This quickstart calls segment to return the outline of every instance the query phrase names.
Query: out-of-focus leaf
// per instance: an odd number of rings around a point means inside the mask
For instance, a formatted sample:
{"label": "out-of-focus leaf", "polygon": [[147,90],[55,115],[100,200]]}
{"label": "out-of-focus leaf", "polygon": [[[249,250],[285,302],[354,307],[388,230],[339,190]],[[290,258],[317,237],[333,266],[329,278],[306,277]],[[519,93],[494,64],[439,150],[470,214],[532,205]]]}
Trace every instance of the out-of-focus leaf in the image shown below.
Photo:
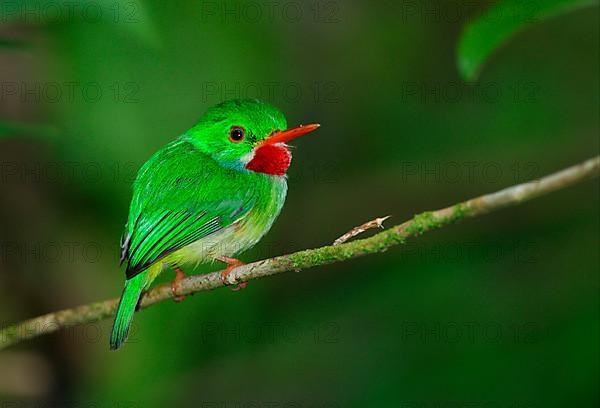
{"label": "out-of-focus leaf", "polygon": [[521,0],[504,0],[494,5],[472,22],[466,26],[459,41],[457,61],[459,72],[465,80],[476,80],[483,65],[494,51],[512,36],[530,25],[558,15],[582,8],[600,4],[598,0],[538,0],[534,2],[525,2]]}

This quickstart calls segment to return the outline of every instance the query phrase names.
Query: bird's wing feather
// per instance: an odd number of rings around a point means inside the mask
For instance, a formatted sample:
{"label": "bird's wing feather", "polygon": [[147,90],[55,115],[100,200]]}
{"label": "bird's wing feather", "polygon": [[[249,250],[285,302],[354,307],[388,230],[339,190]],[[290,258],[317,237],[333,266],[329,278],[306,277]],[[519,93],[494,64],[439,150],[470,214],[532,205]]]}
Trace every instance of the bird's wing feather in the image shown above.
{"label": "bird's wing feather", "polygon": [[141,169],[134,186],[134,195],[123,243],[127,245],[122,248],[123,257],[128,261],[126,277],[130,279],[167,255],[236,222],[246,215],[256,201],[256,190],[252,184],[252,178],[233,170],[228,170],[219,166],[211,159],[183,140],[178,140],[155,154]]}

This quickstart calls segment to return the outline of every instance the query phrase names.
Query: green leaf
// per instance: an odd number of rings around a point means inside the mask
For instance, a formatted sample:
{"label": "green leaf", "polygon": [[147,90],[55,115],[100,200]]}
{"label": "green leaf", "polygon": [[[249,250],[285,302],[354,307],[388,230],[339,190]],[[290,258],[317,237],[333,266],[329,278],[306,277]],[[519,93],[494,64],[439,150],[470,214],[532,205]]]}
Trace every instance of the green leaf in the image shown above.
{"label": "green leaf", "polygon": [[477,79],[482,67],[496,49],[505,43],[514,35],[530,25],[574,10],[599,4],[599,0],[538,0],[530,2],[519,0],[503,0],[489,8],[476,19],[466,26],[459,41],[457,60],[459,72],[464,79],[470,81]]}

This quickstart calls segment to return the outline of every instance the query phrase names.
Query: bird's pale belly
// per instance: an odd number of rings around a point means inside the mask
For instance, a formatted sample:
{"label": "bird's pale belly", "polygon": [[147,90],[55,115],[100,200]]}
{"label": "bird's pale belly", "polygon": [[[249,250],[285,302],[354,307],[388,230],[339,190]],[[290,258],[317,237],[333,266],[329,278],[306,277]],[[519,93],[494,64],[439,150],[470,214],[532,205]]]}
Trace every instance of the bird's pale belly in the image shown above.
{"label": "bird's pale belly", "polygon": [[255,207],[244,217],[235,223],[199,240],[169,255],[162,260],[162,266],[187,265],[195,266],[202,263],[212,262],[217,258],[223,256],[232,257],[252,247],[268,232],[281,210],[284,201],[281,196],[285,197],[286,189],[285,179],[281,178],[281,182],[274,184],[273,198],[262,207]]}
{"label": "bird's pale belly", "polygon": [[[238,222],[191,244],[172,254],[174,259],[169,259],[170,262],[177,264],[188,264],[193,263],[198,264],[213,261],[220,256],[232,257],[248,249],[257,243],[266,231],[259,228],[252,224],[251,220],[242,219]],[[252,216],[249,213],[248,217]]]}

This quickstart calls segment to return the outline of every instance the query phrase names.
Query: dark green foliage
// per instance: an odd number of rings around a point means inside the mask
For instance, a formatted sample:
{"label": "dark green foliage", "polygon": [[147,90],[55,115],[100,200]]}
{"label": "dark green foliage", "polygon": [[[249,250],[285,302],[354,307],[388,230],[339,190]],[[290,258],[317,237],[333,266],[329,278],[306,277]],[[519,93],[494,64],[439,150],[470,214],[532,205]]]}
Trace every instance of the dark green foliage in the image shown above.
{"label": "dark green foliage", "polygon": [[597,13],[598,0],[541,0],[529,2],[520,0],[502,0],[496,2],[477,19],[466,26],[458,45],[457,61],[459,71],[464,79],[472,81],[477,78],[483,66],[494,52],[519,32],[534,24],[539,23],[547,19],[584,8],[591,8],[590,12]]}

